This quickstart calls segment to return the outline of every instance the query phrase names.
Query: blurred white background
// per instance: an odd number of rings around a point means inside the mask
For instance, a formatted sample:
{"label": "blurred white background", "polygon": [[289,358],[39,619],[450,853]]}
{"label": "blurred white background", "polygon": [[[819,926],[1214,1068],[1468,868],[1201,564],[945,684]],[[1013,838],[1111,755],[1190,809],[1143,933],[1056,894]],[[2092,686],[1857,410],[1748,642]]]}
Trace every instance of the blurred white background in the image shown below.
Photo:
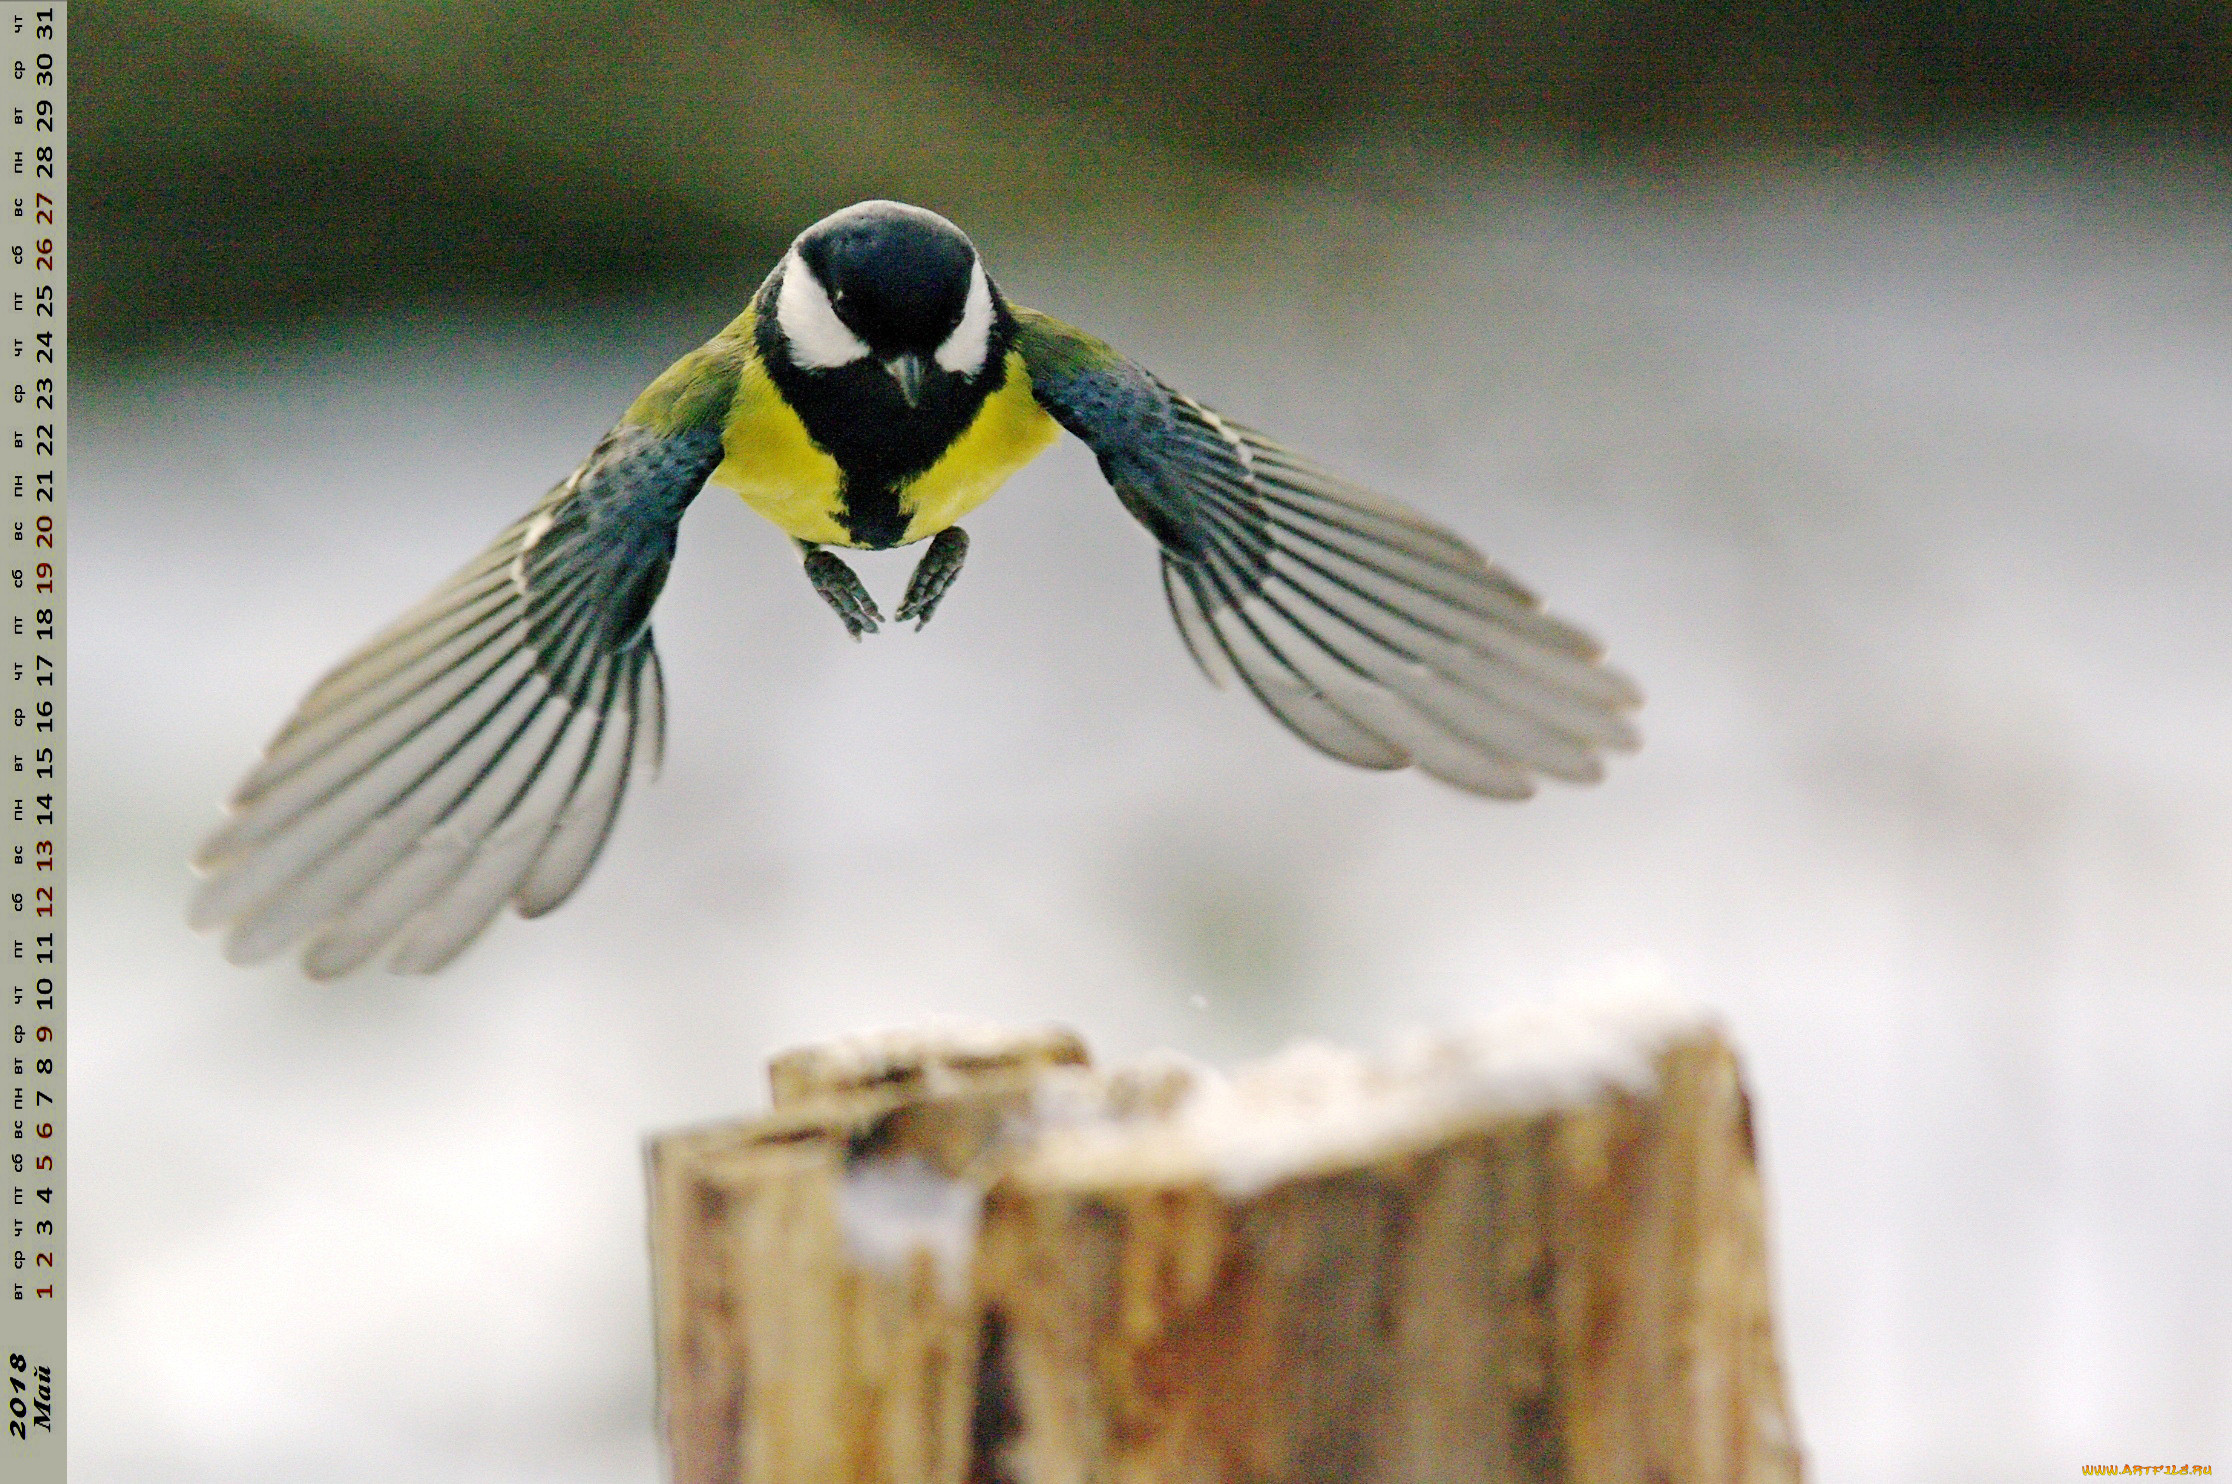
{"label": "blurred white background", "polygon": [[[2232,1463],[2232,222],[2198,162],[1967,151],[1823,172],[1740,170],[1673,183],[1421,184],[1378,162],[1235,209],[1226,234],[1162,249],[977,235],[1009,293],[1097,331],[1181,386],[1450,524],[1603,639],[1646,690],[1645,749],[1597,787],[1496,807],[1411,775],[1346,771],[1194,672],[1164,614],[1149,543],[1067,443],[971,521],[971,566],[931,627],[848,644],[775,531],[718,491],[693,510],[657,625],[671,693],[669,758],[575,901],[538,924],[509,919],[444,976],[310,985],[289,967],[240,971],[182,926],[187,854],[258,747],[319,672],[467,558],[575,462],[641,384],[738,306],[618,300],[527,318],[421,311],[147,357],[79,385],[73,407],[74,1476],[89,1481],[645,1481],[655,1477],[641,1153],[648,1132],[761,1107],[764,1058],[801,1040],[938,1013],[1076,1025],[1105,1060],[1165,1045],[1230,1063],[1307,1035],[1363,1043],[1646,969],[1721,1011],[1748,1059],[1769,1182],[1785,1361],[1813,1478],[1828,1484],[2059,1480],[2097,1462]],[[861,563],[888,610],[915,552]]]}

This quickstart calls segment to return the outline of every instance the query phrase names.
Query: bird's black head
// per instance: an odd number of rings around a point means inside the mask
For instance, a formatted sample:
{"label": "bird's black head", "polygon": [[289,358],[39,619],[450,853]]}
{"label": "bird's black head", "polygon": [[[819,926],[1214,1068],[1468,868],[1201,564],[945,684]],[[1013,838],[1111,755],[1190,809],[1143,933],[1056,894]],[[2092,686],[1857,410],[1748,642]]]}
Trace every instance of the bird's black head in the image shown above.
{"label": "bird's black head", "polygon": [[775,316],[791,361],[803,370],[832,370],[873,356],[898,382],[910,405],[920,396],[925,379],[938,374],[971,378],[985,369],[995,317],[994,293],[968,237],[940,215],[891,201],[870,201],[851,206],[816,223],[797,238],[781,266]]}

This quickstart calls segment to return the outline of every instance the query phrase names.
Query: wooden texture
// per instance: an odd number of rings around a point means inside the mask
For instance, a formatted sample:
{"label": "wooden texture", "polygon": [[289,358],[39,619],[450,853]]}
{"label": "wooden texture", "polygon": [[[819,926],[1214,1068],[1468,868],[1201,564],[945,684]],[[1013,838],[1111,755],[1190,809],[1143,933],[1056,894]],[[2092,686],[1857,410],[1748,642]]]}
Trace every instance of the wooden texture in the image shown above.
{"label": "wooden texture", "polygon": [[[766,1118],[655,1139],[649,1153],[662,1412],[676,1484],[1632,1484],[1796,1484],[1801,1470],[1777,1364],[1751,1113],[1733,1053],[1702,1025],[1642,1049],[1643,1077],[1596,1079],[1579,1094],[1427,1099],[1392,1121],[1326,1120],[1337,1136],[1238,1161],[1197,1073],[1175,1064],[1107,1075],[1085,1070],[1082,1045],[1064,1032],[899,1035],[789,1054],[771,1068],[778,1104]],[[1277,1100],[1253,1115],[1257,1131],[1283,1128]]]}

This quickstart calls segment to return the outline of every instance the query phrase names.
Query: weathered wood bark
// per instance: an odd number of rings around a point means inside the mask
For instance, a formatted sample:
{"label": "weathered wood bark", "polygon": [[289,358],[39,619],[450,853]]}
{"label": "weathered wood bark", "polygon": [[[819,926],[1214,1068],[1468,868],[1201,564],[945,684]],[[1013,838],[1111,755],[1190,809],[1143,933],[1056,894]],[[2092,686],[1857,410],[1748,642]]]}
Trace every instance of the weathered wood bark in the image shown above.
{"label": "weathered wood bark", "polygon": [[1067,1032],[893,1035],[791,1054],[774,1063],[775,1111],[753,1122],[668,1135],[650,1146],[661,1399],[677,1484],[1451,1484],[1509,1480],[1543,1484],[1796,1484],[1801,1471],[1774,1350],[1761,1190],[1746,1096],[1730,1049],[1696,1018],[1535,1014],[1531,1020],[1373,1060],[1301,1051],[1227,1080],[1174,1062],[1100,1075]]}

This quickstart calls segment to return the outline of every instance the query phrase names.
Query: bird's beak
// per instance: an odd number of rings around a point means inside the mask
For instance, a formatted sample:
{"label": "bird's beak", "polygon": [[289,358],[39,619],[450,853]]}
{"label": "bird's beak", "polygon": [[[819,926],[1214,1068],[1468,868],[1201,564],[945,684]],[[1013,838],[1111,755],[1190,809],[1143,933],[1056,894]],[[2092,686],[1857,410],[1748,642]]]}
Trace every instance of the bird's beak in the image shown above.
{"label": "bird's beak", "polygon": [[913,353],[903,353],[885,360],[882,364],[898,385],[903,399],[910,408],[918,405],[928,369],[922,357]]}

